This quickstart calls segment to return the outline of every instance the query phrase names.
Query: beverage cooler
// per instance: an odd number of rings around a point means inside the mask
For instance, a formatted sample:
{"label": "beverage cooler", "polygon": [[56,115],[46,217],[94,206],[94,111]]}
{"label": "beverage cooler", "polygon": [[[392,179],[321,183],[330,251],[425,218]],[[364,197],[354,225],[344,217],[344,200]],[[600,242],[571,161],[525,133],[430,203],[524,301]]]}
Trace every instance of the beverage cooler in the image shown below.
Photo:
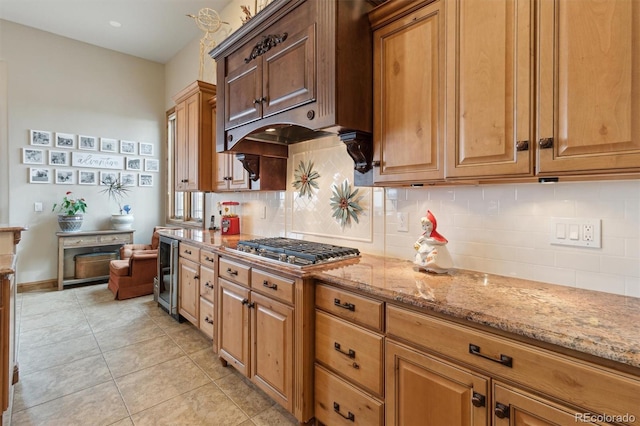
{"label": "beverage cooler", "polygon": [[178,304],[178,259],[179,255],[178,244],[178,240],[168,237],[160,236],[158,251],[158,270],[156,278],[154,280],[154,301],[174,318],[179,321]]}

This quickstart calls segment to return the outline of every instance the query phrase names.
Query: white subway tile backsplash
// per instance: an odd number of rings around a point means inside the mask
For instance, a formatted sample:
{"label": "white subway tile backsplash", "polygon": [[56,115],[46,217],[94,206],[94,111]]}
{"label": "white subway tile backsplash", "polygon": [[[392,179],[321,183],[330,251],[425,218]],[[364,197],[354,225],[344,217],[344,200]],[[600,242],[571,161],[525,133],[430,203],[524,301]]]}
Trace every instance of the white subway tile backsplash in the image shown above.
{"label": "white subway tile backsplash", "polygon": [[601,271],[603,271],[637,278],[640,277],[640,263],[637,258],[614,257],[606,256],[601,256]]}
{"label": "white subway tile backsplash", "polygon": [[546,266],[536,266],[530,279],[543,282],[568,286],[572,287],[576,287],[576,271],[572,269],[568,269]]}
{"label": "white subway tile backsplash", "polygon": [[597,254],[577,254],[577,249],[565,252],[556,252],[556,266],[562,268],[573,269],[577,271],[586,271],[597,272],[601,271],[600,264],[600,256]]}
{"label": "white subway tile backsplash", "polygon": [[625,293],[625,277],[621,275],[617,275],[608,273],[588,273],[581,271],[576,271],[576,286],[582,288],[599,291],[624,295]]}

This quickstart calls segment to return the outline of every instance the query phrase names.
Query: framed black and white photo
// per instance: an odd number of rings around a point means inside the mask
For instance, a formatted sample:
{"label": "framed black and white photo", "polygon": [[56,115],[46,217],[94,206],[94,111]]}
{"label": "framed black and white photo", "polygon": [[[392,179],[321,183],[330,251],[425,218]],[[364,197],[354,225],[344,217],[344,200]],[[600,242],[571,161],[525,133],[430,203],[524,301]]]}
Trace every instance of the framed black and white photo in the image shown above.
{"label": "framed black and white photo", "polygon": [[61,133],[56,133],[55,146],[59,148],[64,148],[71,149],[75,147],[75,135],[71,134]]}
{"label": "framed black and white photo", "polygon": [[144,159],[144,171],[149,172],[158,172],[159,170],[159,160],[157,159]]}
{"label": "framed black and white photo", "polygon": [[83,170],[79,170],[78,173],[78,184],[83,185],[96,185],[97,183],[97,172],[95,171]]}
{"label": "framed black and white photo", "polygon": [[75,178],[74,180],[75,175],[74,170],[70,169],[55,169],[55,184],[75,184]]}
{"label": "framed black and white photo", "polygon": [[136,186],[137,180],[137,173],[121,172],[120,175],[120,182],[125,186]]}
{"label": "framed black and white photo", "polygon": [[88,136],[80,135],[78,137],[79,149],[86,150],[97,150],[97,138],[92,136]]}
{"label": "framed black and white photo", "polygon": [[52,133],[47,131],[30,130],[30,144],[33,145],[47,146],[51,146],[52,142]]}
{"label": "framed black and white photo", "polygon": [[49,150],[49,157],[48,159],[49,165],[62,166],[68,166],[70,163],[70,151],[61,151]]}
{"label": "framed black and white photo", "polygon": [[51,169],[47,168],[29,168],[29,183],[51,183]]}
{"label": "framed black and white photo", "polygon": [[127,157],[126,160],[126,170],[129,170],[142,171],[142,159],[134,157]]}
{"label": "framed black and white photo", "polygon": [[28,148],[22,148],[23,158],[23,164],[44,164],[44,152],[42,149]]}
{"label": "framed black and white photo", "polygon": [[136,142],[132,141],[121,140],[120,143],[120,153],[123,154],[136,154]]}
{"label": "framed black and white photo", "polygon": [[117,147],[118,141],[115,139],[105,138],[101,138],[100,141],[100,151],[104,152],[108,152],[117,153]]}
{"label": "framed black and white photo", "polygon": [[119,174],[118,172],[102,172],[101,170],[100,175],[100,185],[108,186],[109,185],[117,180],[118,180]]}
{"label": "framed black and white photo", "polygon": [[149,187],[153,186],[153,176],[152,174],[140,173],[139,176],[139,181],[138,185],[142,187]]}
{"label": "framed black and white photo", "polygon": [[140,142],[139,147],[139,155],[146,156],[153,156],[154,154],[154,145],[150,143],[148,143]]}

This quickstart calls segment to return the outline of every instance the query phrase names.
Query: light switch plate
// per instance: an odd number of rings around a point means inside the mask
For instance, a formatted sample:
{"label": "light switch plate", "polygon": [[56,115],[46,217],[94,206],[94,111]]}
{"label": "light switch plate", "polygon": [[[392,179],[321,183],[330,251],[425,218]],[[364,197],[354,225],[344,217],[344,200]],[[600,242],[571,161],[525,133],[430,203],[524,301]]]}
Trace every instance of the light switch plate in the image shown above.
{"label": "light switch plate", "polygon": [[397,231],[400,232],[408,232],[408,213],[401,212],[397,212]]}
{"label": "light switch plate", "polygon": [[595,248],[601,248],[601,219],[593,218],[555,218],[551,218],[550,234],[550,243],[554,245],[562,245]]}

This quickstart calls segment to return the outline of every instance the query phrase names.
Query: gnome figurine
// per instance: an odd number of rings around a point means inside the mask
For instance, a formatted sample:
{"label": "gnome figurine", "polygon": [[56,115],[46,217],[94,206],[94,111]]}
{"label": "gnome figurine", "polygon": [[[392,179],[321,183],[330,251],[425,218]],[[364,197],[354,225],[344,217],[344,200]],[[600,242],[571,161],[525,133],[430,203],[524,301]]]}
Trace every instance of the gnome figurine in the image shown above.
{"label": "gnome figurine", "polygon": [[448,241],[436,231],[437,223],[435,218],[431,212],[427,211],[426,216],[421,218],[422,228],[424,231],[414,244],[415,251],[417,251],[414,262],[418,267],[428,272],[443,273],[449,272],[453,267],[453,261],[446,245]]}

